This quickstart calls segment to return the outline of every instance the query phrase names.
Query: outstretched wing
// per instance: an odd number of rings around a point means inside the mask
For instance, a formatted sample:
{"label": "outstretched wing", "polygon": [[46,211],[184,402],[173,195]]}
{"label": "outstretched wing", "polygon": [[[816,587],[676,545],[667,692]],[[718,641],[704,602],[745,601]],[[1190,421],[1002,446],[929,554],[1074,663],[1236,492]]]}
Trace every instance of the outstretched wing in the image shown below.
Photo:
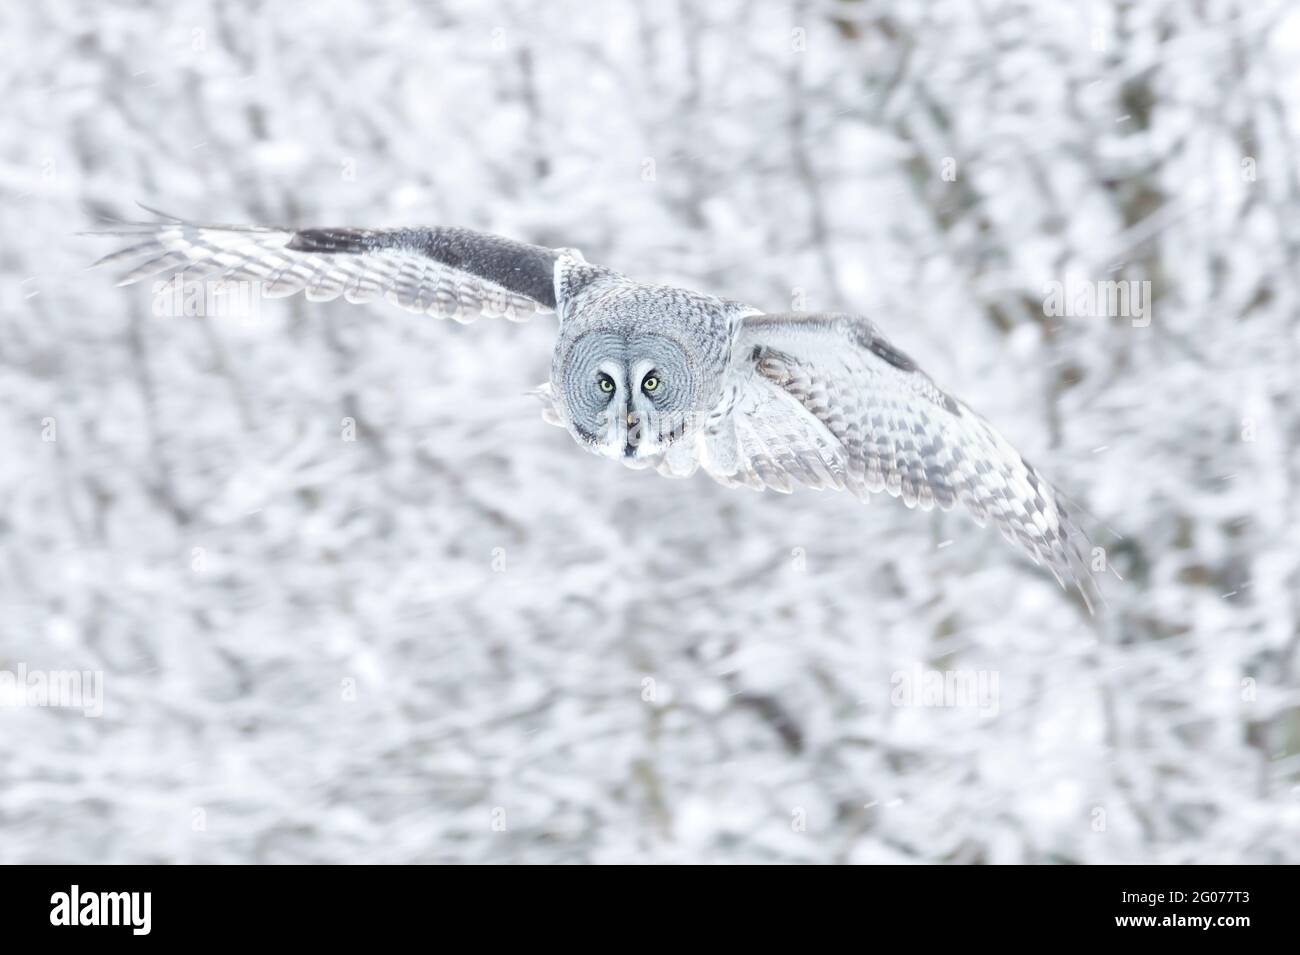
{"label": "outstretched wing", "polygon": [[311,301],[329,301],[341,296],[353,304],[383,299],[408,310],[468,322],[482,315],[520,320],[555,309],[554,264],[567,250],[551,249],[462,228],[411,228],[374,230],[342,228],[299,229],[197,224],[157,213],[161,221],[123,224],[89,234],[121,236],[132,240],[128,246],[99,260],[95,265],[118,263],[128,268],[117,284],[128,285],[150,277],[183,274],[186,280],[232,280],[257,282],[262,295],[276,298],[304,292]]}
{"label": "outstretched wing", "polygon": [[984,419],[943,391],[861,316],[758,315],[744,319],[734,350],[747,364],[735,396],[735,407],[702,458],[704,469],[722,483],[790,491],[795,485],[850,490],[860,496],[885,490],[911,507],[948,509],[960,501],[981,525],[991,520],[1007,538],[1052,572],[1062,586],[1075,585],[1090,610],[1100,595],[1083,554],[1088,541],[1051,485]]}

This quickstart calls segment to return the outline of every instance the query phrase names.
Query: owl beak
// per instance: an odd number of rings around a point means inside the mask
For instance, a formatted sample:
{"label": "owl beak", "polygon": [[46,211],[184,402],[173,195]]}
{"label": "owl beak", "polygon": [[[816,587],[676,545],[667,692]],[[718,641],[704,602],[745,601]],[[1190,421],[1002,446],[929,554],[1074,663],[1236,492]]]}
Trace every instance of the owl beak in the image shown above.
{"label": "owl beak", "polygon": [[658,450],[647,432],[649,418],[644,412],[628,409],[621,409],[613,414],[600,445],[599,454],[618,460],[633,468],[651,465]]}
{"label": "owl beak", "polygon": [[625,416],[625,421],[627,426],[623,455],[624,459],[630,459],[636,456],[639,439],[638,423],[639,419],[637,412],[629,410]]}

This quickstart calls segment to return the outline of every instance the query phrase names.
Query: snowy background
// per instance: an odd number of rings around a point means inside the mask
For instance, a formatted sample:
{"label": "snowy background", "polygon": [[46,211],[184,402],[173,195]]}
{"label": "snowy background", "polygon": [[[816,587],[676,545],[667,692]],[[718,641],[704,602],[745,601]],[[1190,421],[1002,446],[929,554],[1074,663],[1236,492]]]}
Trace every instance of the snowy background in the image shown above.
{"label": "snowy background", "polygon": [[[1300,15],[1285,2],[1146,0],[951,2],[484,3],[106,3],[87,0],[0,6],[0,669],[103,671],[103,717],[65,708],[0,707],[0,862],[1300,862]],[[776,309],[863,311],[1089,511],[1110,610],[1096,619],[996,536],[966,519],[831,494],[758,494],[627,470],[584,453],[524,394],[549,372],[552,319],[457,326],[379,306],[267,301],[245,317],[158,317],[146,285],[116,290],[113,273],[84,267],[115,246],[74,232],[138,213],[135,199],[199,220],[302,225],[456,224],[583,249],[589,258],[645,279],[686,284]],[[1049,288],[1149,282],[1149,325],[1123,314],[1048,315]],[[995,681],[993,705],[929,705],[896,692],[920,671]]]}

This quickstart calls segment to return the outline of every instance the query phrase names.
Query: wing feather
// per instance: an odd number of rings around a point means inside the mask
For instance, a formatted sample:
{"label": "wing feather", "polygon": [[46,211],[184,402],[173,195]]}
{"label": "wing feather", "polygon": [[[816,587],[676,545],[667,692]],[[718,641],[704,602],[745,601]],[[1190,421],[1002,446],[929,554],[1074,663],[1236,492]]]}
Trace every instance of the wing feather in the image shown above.
{"label": "wing feather", "polygon": [[130,285],[151,277],[169,278],[181,273],[190,281],[214,277],[257,282],[266,297],[284,297],[302,292],[310,301],[332,301],[342,296],[348,303],[366,303],[381,297],[407,310],[467,322],[481,315],[502,316],[517,322],[554,309],[554,265],[561,252],[466,229],[442,228],[373,230],[351,229],[287,229],[250,226],[201,225],[158,213],[161,221],[124,224],[91,234],[124,236],[130,244],[101,258],[95,265],[124,265],[126,270],[117,284]]}
{"label": "wing feather", "polygon": [[990,523],[1065,586],[1076,587],[1090,611],[1101,596],[1083,553],[1089,542],[1058,493],[985,419],[943,391],[861,316],[759,315],[743,320],[733,352],[742,358],[734,373],[742,377],[726,428],[704,441],[728,441],[736,447],[706,448],[700,463],[721,483],[788,491],[795,486],[847,489],[860,496],[884,491],[911,507],[949,509],[960,502],[980,524]]}

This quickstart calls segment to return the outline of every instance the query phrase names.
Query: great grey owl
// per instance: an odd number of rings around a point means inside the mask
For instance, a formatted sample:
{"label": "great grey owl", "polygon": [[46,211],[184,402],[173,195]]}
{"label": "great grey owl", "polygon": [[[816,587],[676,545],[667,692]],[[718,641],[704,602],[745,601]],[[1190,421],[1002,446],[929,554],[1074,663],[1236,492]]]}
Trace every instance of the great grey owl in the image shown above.
{"label": "great grey owl", "polygon": [[381,298],[414,312],[466,322],[485,314],[520,321],[540,312],[557,312],[559,323],[549,381],[538,389],[546,420],[563,427],[585,448],[634,468],[654,467],[662,474],[684,478],[700,467],[721,484],[787,492],[796,487],[887,493],[923,510],[962,503],[981,525],[989,520],[1065,586],[1073,583],[1091,610],[1098,592],[1083,553],[1087,540],[1053,487],[985,420],[939,387],[862,316],[845,314],[768,314],[747,305],[680,288],[637,282],[607,268],[588,264],[577,251],[542,247],[462,228],[279,228],[201,225],[157,213],[161,221],[121,224],[97,234],[129,236],[135,241],[98,262],[130,263],[119,286],[162,274],[252,282],[269,298],[304,292],[308,300],[362,303]]}

